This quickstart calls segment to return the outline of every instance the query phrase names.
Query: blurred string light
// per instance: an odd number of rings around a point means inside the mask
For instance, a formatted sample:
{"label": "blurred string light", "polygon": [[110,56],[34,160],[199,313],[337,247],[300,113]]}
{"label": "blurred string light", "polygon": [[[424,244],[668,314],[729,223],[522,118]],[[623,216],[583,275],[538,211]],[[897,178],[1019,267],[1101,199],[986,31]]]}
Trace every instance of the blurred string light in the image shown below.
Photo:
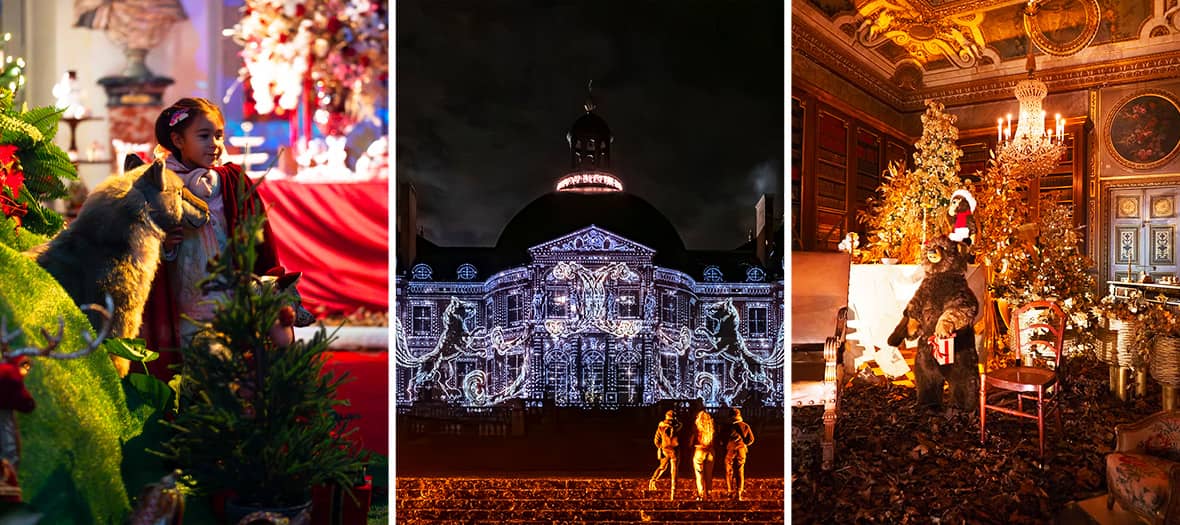
{"label": "blurred string light", "polygon": [[13,92],[17,91],[25,85],[26,79],[24,74],[24,70],[26,63],[24,59],[20,57],[15,57],[5,52],[4,48],[12,38],[12,34],[5,32],[1,38],[0,45],[0,85]]}

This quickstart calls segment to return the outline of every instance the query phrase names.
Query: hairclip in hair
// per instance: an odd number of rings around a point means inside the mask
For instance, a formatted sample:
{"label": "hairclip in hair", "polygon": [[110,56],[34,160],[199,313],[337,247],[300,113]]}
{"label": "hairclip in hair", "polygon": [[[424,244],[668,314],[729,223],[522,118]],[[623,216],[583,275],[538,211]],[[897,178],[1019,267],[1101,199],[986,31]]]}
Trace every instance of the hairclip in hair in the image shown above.
{"label": "hairclip in hair", "polygon": [[169,127],[174,127],[178,123],[182,121],[190,115],[187,109],[181,109],[173,114],[169,122]]}

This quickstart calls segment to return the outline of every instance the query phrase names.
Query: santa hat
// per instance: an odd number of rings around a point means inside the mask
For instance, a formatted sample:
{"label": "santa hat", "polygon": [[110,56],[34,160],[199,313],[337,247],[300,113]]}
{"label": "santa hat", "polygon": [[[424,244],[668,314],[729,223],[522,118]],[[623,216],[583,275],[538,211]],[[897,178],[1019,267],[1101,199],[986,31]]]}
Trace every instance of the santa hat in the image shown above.
{"label": "santa hat", "polygon": [[971,212],[974,213],[976,206],[976,201],[969,191],[965,189],[958,189],[953,192],[951,197],[952,199],[957,196],[961,197],[968,202]]}

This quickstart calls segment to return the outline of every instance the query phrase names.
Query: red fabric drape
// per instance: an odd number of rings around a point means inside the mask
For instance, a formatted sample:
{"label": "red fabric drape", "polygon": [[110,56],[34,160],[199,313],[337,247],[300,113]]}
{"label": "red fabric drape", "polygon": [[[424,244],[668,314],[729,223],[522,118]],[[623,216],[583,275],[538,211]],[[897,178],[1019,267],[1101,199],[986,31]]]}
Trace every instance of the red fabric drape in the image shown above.
{"label": "red fabric drape", "polygon": [[259,186],[259,193],[267,207],[267,215],[279,261],[288,272],[304,272],[298,286],[305,307],[314,312],[319,306],[330,312],[349,313],[362,306],[369,310],[384,311],[388,309],[388,181],[350,183],[300,183],[287,180],[267,180]]}

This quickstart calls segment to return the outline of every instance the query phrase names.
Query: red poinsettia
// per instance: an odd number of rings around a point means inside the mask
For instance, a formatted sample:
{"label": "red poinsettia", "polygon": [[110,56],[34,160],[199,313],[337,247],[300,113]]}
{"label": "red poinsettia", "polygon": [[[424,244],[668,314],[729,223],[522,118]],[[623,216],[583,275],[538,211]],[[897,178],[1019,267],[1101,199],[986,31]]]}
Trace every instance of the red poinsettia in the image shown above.
{"label": "red poinsettia", "polygon": [[24,182],[24,174],[16,164],[16,158],[15,154],[18,148],[14,145],[4,144],[0,146],[0,191],[9,190],[3,193],[11,193],[11,197],[15,198],[19,197],[19,190]]}
{"label": "red poinsettia", "polygon": [[16,156],[17,146],[3,143],[0,147],[0,212],[6,217],[14,217],[19,228],[21,219],[27,212],[27,204],[20,203],[16,200],[19,196],[20,189],[24,183],[24,174],[18,166]]}

